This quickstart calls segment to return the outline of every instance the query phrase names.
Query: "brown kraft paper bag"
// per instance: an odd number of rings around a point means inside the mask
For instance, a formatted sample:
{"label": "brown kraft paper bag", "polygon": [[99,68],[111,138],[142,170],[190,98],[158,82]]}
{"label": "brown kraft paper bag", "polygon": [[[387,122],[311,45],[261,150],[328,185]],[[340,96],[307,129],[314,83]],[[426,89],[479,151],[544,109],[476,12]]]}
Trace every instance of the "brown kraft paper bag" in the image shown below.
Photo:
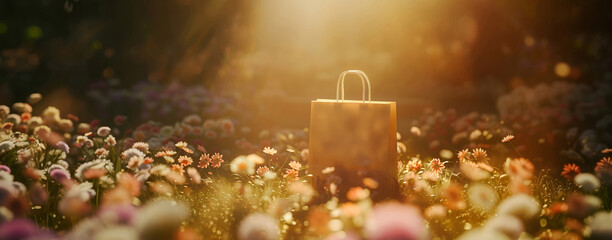
{"label": "brown kraft paper bag", "polygon": [[[337,85],[336,99],[318,99],[311,102],[311,111],[309,145],[309,172],[313,177],[313,185],[322,196],[331,193],[341,199],[345,199],[347,191],[353,187],[366,187],[370,189],[372,199],[376,201],[393,198],[398,198],[399,190],[397,179],[398,172],[397,168],[396,111],[396,103],[385,101],[371,101],[370,83],[366,74],[359,70],[349,70],[340,74]],[[362,81],[362,101],[344,100],[344,79],[347,74],[358,74]],[[368,100],[365,100],[366,84],[368,88]],[[339,95],[340,89],[342,89],[341,100]]]}

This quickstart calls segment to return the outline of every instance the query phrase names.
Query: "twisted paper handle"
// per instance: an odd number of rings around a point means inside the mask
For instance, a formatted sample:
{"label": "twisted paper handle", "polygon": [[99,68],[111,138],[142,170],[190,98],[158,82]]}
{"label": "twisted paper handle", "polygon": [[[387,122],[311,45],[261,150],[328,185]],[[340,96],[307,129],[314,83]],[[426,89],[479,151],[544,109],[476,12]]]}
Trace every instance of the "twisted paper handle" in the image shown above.
{"label": "twisted paper handle", "polygon": [[365,73],[363,71],[359,70],[346,70],[340,74],[337,84],[336,99],[338,101],[340,101],[340,88],[342,89],[341,94],[342,101],[346,100],[345,99],[344,92],[344,84],[345,76],[350,73],[358,74],[361,79],[362,85],[362,101],[365,102],[365,94],[366,88],[365,84],[367,83],[368,97],[368,102],[371,102],[371,87],[369,79]]}

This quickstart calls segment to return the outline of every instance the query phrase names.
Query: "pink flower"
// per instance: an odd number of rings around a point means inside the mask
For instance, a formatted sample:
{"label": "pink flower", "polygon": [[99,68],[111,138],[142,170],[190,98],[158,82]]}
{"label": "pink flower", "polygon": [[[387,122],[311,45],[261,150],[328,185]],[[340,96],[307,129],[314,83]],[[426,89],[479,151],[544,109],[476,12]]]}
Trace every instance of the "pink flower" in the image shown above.
{"label": "pink flower", "polygon": [[200,184],[202,179],[199,173],[196,168],[190,167],[187,170],[188,176],[190,177],[190,181],[195,184]]}
{"label": "pink flower", "polygon": [[136,142],[132,145],[132,149],[133,148],[137,149],[145,153],[149,152],[149,144],[145,142]]}
{"label": "pink flower", "polygon": [[401,204],[394,202],[388,203],[380,204],[373,208],[372,212],[366,222],[365,229],[365,234],[367,239],[375,240],[390,239],[426,239],[427,235],[425,224],[423,219],[419,212],[419,210],[411,206]]}
{"label": "pink flower", "polygon": [[183,165],[176,164],[172,164],[172,170],[177,172],[181,174],[184,174],[185,171]]}
{"label": "pink flower", "polygon": [[100,148],[96,149],[94,153],[98,156],[107,156],[109,153],[109,151],[103,148]]}
{"label": "pink flower", "polygon": [[59,183],[62,183],[70,179],[70,177],[69,173],[62,169],[53,169],[50,173],[50,177]]}
{"label": "pink flower", "polygon": [[111,130],[110,128],[106,126],[101,126],[103,127],[98,128],[97,132],[97,136],[98,135],[102,137],[105,137],[109,135]]}
{"label": "pink flower", "polygon": [[612,161],[610,157],[603,157],[597,164],[595,168],[595,172],[596,174],[602,181],[607,182],[612,182]]}
{"label": "pink flower", "polygon": [[191,157],[187,156],[181,156],[178,158],[178,162],[182,165],[184,166],[191,165],[193,163],[193,159]]}
{"label": "pink flower", "polygon": [[63,141],[59,141],[56,145],[58,148],[59,149],[65,152],[66,153],[68,153],[70,149],[68,145],[64,142]]}
{"label": "pink flower", "polygon": [[205,136],[210,139],[215,139],[217,135],[216,132],[215,132],[211,130],[207,130],[205,133]]}
{"label": "pink flower", "polygon": [[285,179],[290,182],[297,181],[299,178],[299,172],[293,169],[288,169],[284,175]]}
{"label": "pink flower", "polygon": [[256,172],[257,172],[258,175],[262,177],[268,172],[269,172],[269,168],[266,166],[262,166],[264,167],[259,167]]}
{"label": "pink flower", "polygon": [[303,161],[308,161],[309,159],[309,149],[303,149],[300,153],[301,157]]}
{"label": "pink flower", "polygon": [[291,161],[289,164],[290,167],[295,170],[298,171],[302,166],[299,162],[295,161]]}
{"label": "pink flower", "polygon": [[114,123],[117,125],[124,125],[122,124],[126,121],[127,117],[122,115],[116,115],[114,119]]}
{"label": "pink flower", "polygon": [[431,171],[437,176],[441,173],[442,173],[442,170],[445,169],[444,163],[439,160],[441,159],[437,158],[433,158],[429,163]]}
{"label": "pink flower", "polygon": [[418,172],[422,167],[422,161],[419,159],[413,159],[407,163],[407,167],[409,171],[416,172]]}

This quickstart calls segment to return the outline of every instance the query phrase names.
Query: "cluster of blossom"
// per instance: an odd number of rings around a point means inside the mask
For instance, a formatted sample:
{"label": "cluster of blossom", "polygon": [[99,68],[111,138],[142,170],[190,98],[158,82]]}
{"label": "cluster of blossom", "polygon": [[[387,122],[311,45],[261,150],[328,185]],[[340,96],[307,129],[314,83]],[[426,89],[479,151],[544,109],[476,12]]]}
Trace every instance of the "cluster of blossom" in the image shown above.
{"label": "cluster of blossom", "polygon": [[[165,200],[155,201],[140,209],[136,206],[160,196],[176,196],[176,186],[197,188],[200,184],[211,184],[213,180],[210,171],[214,168],[220,168],[224,160],[220,153],[208,153],[203,146],[194,147],[182,141],[174,143],[169,140],[165,146],[150,147],[148,143],[136,141],[132,138],[116,139],[112,133],[118,133],[117,129],[105,126],[98,127],[94,124],[78,123],[78,118],[69,114],[64,119],[58,108],[48,107],[38,116],[33,116],[31,104],[37,103],[42,96],[34,93],[27,103],[17,103],[12,106],[13,114],[8,106],[0,105],[0,119],[2,126],[0,133],[0,196],[0,235],[9,239],[60,239],[57,235],[42,228],[59,230],[74,229],[65,236],[69,239],[83,239],[95,236],[104,239],[113,239],[116,234],[126,234],[127,239],[171,239],[188,215],[185,207],[178,202],[180,212],[168,212],[168,204],[178,205]],[[228,135],[233,134],[233,124],[220,121],[220,128]],[[191,157],[199,157],[201,162],[195,164]],[[208,172],[207,177],[202,177],[200,172]],[[83,219],[79,224],[75,219]],[[102,222],[105,228],[99,228]]]}
{"label": "cluster of blossom", "polygon": [[13,72],[26,72],[35,70],[39,67],[40,63],[40,56],[32,50],[30,46],[21,46],[16,48],[10,49],[3,49],[0,55],[0,69],[2,69]]}
{"label": "cluster of blossom", "polygon": [[[188,139],[195,144],[202,145],[206,143],[214,145],[215,142],[222,142],[217,139],[223,139],[229,142],[229,137],[234,136],[236,131],[233,121],[224,118],[203,120],[200,116],[193,114],[187,116],[180,121],[172,125],[163,125],[153,122],[148,122],[138,126],[131,131],[132,140],[148,143],[151,147],[156,148],[167,145],[170,143]],[[215,146],[219,148],[222,146]]]}
{"label": "cluster of blossom", "polygon": [[592,84],[576,83],[559,81],[550,83],[541,83],[534,87],[523,86],[515,89],[510,93],[500,96],[497,103],[502,120],[507,121],[514,131],[521,132],[520,140],[532,145],[526,141],[536,144],[549,143],[552,151],[544,154],[554,154],[558,148],[567,148],[561,154],[561,158],[574,164],[583,164],[585,160],[593,162],[601,158],[599,152],[612,143],[612,138],[609,133],[612,129],[612,114],[609,100],[612,96],[612,85],[605,82],[597,82]]}
{"label": "cluster of blossom", "polygon": [[157,119],[169,122],[173,121],[177,121],[181,118],[190,114],[194,114],[210,116],[228,116],[234,114],[233,110],[233,102],[231,97],[224,97],[217,93],[214,94],[204,86],[188,86],[177,84],[173,84],[168,86],[158,83],[144,82],[136,84],[130,89],[121,89],[118,85],[116,79],[110,79],[103,82],[92,84],[92,88],[87,93],[87,95],[99,109],[100,115],[111,116],[128,112],[134,113],[128,117],[133,118],[133,122],[144,122],[150,119]]}
{"label": "cluster of blossom", "polygon": [[425,153],[429,156],[439,156],[445,159],[449,159],[453,156],[451,150],[459,148],[481,148],[486,150],[499,149],[503,149],[494,153],[505,154],[508,150],[503,145],[501,141],[503,137],[512,134],[512,130],[501,122],[497,116],[492,114],[481,114],[474,112],[461,116],[458,115],[456,111],[451,109],[443,112],[427,110],[417,119],[411,122],[410,134],[406,134],[404,139],[399,143],[407,154]]}
{"label": "cluster of blossom", "polygon": [[[165,126],[150,122],[140,125],[121,137],[120,127],[79,123],[75,116],[63,116],[57,108],[48,108],[39,116],[32,115],[31,105],[41,96],[32,96],[29,103],[16,104],[11,108],[1,105],[0,154],[0,235],[12,239],[199,239],[203,236],[214,239],[232,238],[241,239],[316,238],[339,239],[415,239],[445,238],[474,239],[514,239],[531,237],[545,239],[581,238],[610,239],[612,230],[607,223],[612,216],[607,210],[612,172],[611,150],[605,149],[598,153],[604,156],[593,167],[594,174],[581,172],[586,167],[566,164],[562,175],[571,181],[548,178],[538,175],[532,161],[521,157],[504,157],[505,161],[495,160],[501,156],[490,152],[497,145],[512,147],[520,139],[494,130],[499,127],[494,116],[474,114],[454,119],[449,112],[427,120],[433,124],[413,128],[406,142],[398,133],[398,178],[401,190],[401,201],[375,203],[372,196],[383,185],[371,178],[360,179],[362,185],[348,188],[345,196],[338,196],[345,181],[336,176],[326,186],[327,193],[316,192],[309,182],[311,174],[308,169],[309,155],[305,130],[261,131],[258,144],[223,136],[235,135],[233,122],[226,120],[203,120],[197,115],[187,116],[177,124]],[[414,139],[435,137],[445,121],[453,120],[450,126],[453,130],[470,132],[459,151],[442,150],[421,155],[411,149]],[[237,149],[232,152],[245,152],[227,162],[214,143],[230,139]],[[335,168],[330,166],[321,173],[335,176]],[[216,138],[207,137],[206,131],[213,131],[218,134]],[[448,149],[456,149],[451,138]],[[71,121],[70,127],[59,122]]]}

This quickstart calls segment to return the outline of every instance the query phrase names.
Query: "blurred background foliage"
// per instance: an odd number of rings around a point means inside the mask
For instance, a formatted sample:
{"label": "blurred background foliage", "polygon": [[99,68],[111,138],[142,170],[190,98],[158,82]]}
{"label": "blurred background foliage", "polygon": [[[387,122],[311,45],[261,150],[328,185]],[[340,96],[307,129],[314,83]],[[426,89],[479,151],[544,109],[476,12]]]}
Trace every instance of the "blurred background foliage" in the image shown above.
{"label": "blurred background foliage", "polygon": [[[334,97],[336,75],[346,69],[362,69],[371,76],[374,100],[394,100],[398,102],[399,129],[409,128],[408,123],[427,108],[439,109],[454,108],[461,112],[475,111],[497,113],[497,97],[518,87],[561,81],[590,84],[610,80],[610,3],[604,0],[582,1],[558,0],[521,1],[509,0],[479,0],[457,1],[430,0],[388,1],[275,1],[117,0],[2,0],[0,4],[0,104],[22,101],[32,92],[43,92],[45,103],[38,106],[57,105],[85,119],[109,121],[117,114],[127,115],[130,121],[141,122],[155,117],[156,121],[174,121],[193,111],[206,115],[232,115],[257,128],[307,127],[310,99]],[[347,91],[350,98],[358,98],[358,84],[348,84]],[[172,103],[168,105],[147,104],[161,99]]]}

